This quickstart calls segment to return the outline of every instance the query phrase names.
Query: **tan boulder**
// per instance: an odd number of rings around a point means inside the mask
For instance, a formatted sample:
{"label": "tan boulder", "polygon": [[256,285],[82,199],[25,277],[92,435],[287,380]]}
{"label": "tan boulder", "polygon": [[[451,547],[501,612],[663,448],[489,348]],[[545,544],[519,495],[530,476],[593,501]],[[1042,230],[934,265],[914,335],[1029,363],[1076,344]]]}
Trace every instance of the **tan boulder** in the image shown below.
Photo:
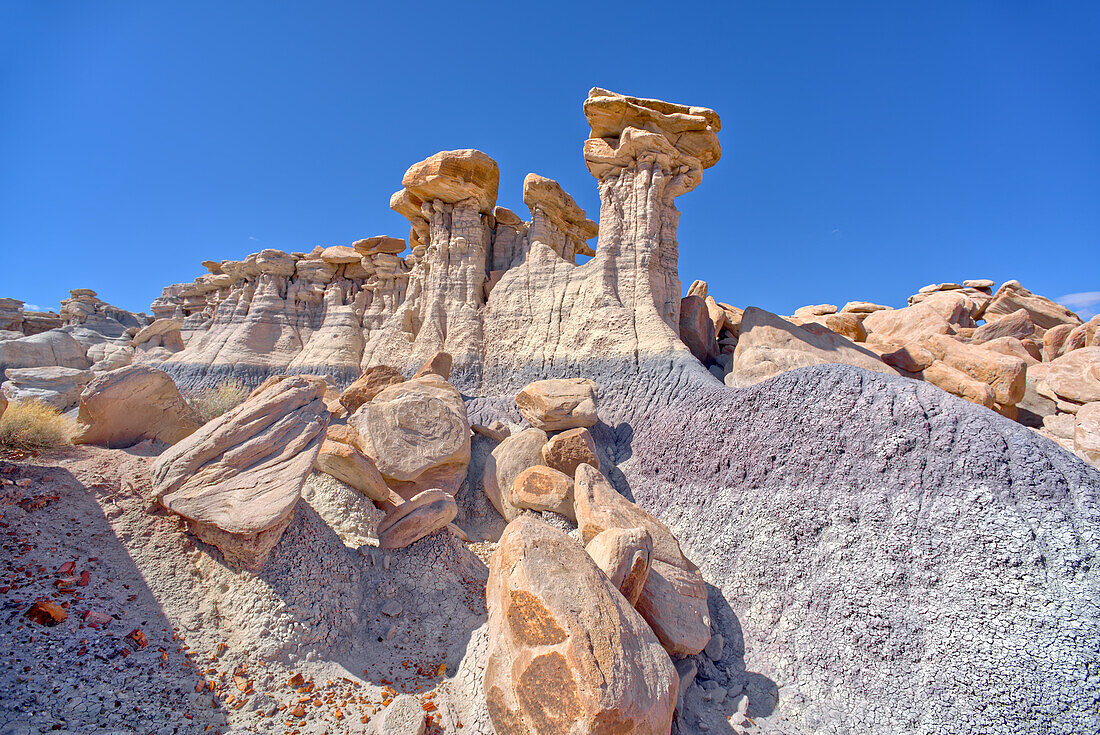
{"label": "tan boulder", "polygon": [[526,469],[543,463],[542,450],[547,441],[547,434],[540,429],[530,428],[507,437],[495,448],[486,459],[483,471],[482,482],[483,490],[493,505],[505,520],[510,521],[517,517],[520,511],[512,502],[510,491],[517,477]]}
{"label": "tan boulder", "polygon": [[958,290],[950,289],[912,296],[909,300],[910,306],[919,304],[934,310],[955,328],[975,328],[990,300],[990,296],[983,292],[960,287]]}
{"label": "tan boulder", "polygon": [[543,461],[547,466],[573,477],[579,464],[589,464],[599,469],[601,465],[598,456],[594,439],[587,428],[577,428],[562,432],[550,438],[542,448],[541,452]]}
{"label": "tan boulder", "polygon": [[79,369],[88,369],[92,364],[84,349],[71,334],[59,329],[54,329],[32,335],[0,341],[0,374],[6,369],[55,366]]}
{"label": "tan boulder", "polygon": [[573,492],[574,482],[572,478],[559,471],[543,465],[536,465],[526,469],[517,476],[511,487],[511,504],[517,508],[538,511],[548,511],[557,513],[575,520],[575,514],[573,506]]}
{"label": "tan boulder", "polygon": [[964,280],[962,286],[965,288],[971,288],[979,290],[991,292],[992,288],[996,283],[990,279],[970,279],[968,280]]}
{"label": "tan boulder", "polygon": [[697,279],[692,282],[687,291],[686,296],[697,296],[704,299],[708,298],[708,291],[709,287],[707,282],[702,280]]}
{"label": "tan boulder", "polygon": [[1043,360],[1049,362],[1061,357],[1066,352],[1065,345],[1069,335],[1077,328],[1071,324],[1061,324],[1048,329],[1043,336]]}
{"label": "tan boulder", "polygon": [[971,336],[971,342],[975,344],[982,344],[1003,337],[1009,337],[1021,340],[1029,338],[1042,331],[1037,328],[1026,309],[1020,309],[1011,314],[1007,315],[978,327]]}
{"label": "tan boulder", "polygon": [[998,289],[985,311],[985,318],[987,322],[1013,313],[1020,309],[1025,309],[1038,327],[1049,329],[1060,324],[1068,324],[1077,325],[1081,323],[1081,319],[1067,308],[1047,298],[1030,292],[1017,281],[1013,280],[1005,283]]}
{"label": "tan boulder", "polygon": [[650,570],[653,547],[653,541],[648,531],[641,527],[627,529],[610,528],[596,535],[586,546],[586,551],[605,574],[632,606],[636,604],[644,588]]}
{"label": "tan boulder", "polygon": [[713,322],[705,300],[697,296],[689,295],[681,299],[679,323],[679,334],[681,339],[695,357],[705,364],[712,363],[719,353]]}
{"label": "tan boulder", "polygon": [[892,310],[893,307],[881,305],[866,301],[850,301],[843,306],[839,312],[843,313],[868,314],[883,310]]}
{"label": "tan boulder", "polygon": [[991,409],[994,407],[994,398],[993,389],[986,384],[973,378],[964,372],[948,365],[937,359],[933,364],[923,370],[923,376],[924,380],[954,395]]}
{"label": "tan boulder", "polygon": [[740,326],[740,333],[733,357],[732,370],[726,380],[727,384],[738,386],[754,384],[789,370],[813,365],[839,363],[852,365],[877,372],[896,375],[897,371],[881,361],[877,354],[817,324],[798,326],[774,314],[755,307],[745,309]]}
{"label": "tan boulder", "polygon": [[[381,235],[377,235],[356,241],[351,247],[362,256],[368,256],[383,253],[397,255],[403,252],[406,248],[406,243],[405,239]],[[420,213],[418,207],[416,214]]]}
{"label": "tan boulder", "polygon": [[728,329],[727,325],[726,310],[720,305],[710,296],[704,296],[707,311],[713,325],[714,333],[716,337],[724,330]]}
{"label": "tan boulder", "polygon": [[1023,398],[1026,378],[1026,362],[1022,359],[994,352],[977,345],[966,344],[946,335],[932,335],[921,342],[937,359],[992,387],[995,402],[1004,405],[1014,405]]}
{"label": "tan boulder", "polygon": [[684,556],[678,543],[665,524],[618,493],[601,473],[589,465],[581,465],[577,471],[574,490],[576,516],[583,543],[587,545],[599,534],[610,528],[628,529],[640,527],[646,529],[652,538],[653,548],[650,572],[636,606],[670,655],[683,656],[694,655],[703,649],[711,635],[706,586],[696,566]]}
{"label": "tan boulder", "polygon": [[389,498],[389,489],[374,463],[354,446],[352,442],[343,442],[332,439],[326,439],[321,446],[314,464],[316,470],[326,473],[352,487],[376,502],[386,502]]}
{"label": "tan boulder", "polygon": [[891,342],[910,343],[919,341],[924,336],[935,334],[951,334],[955,331],[945,318],[936,310],[926,304],[919,304],[899,309],[874,311],[863,320],[863,325],[867,332],[869,342]]}
{"label": "tan boulder", "polygon": [[811,317],[828,315],[837,313],[838,309],[835,305],[827,304],[821,304],[819,305],[810,305],[801,307],[795,310],[792,316],[801,319],[807,319]]}
{"label": "tan boulder", "polygon": [[487,706],[495,732],[512,735],[614,733],[637,735],[666,735],[670,732],[679,683],[671,661],[643,620],[586,553],[565,534],[531,517],[522,517],[509,524],[491,561],[487,591],[489,652],[482,682]]}
{"label": "tan boulder", "polygon": [[261,567],[289,523],[303,484],[313,465],[322,442],[329,415],[323,401],[325,380],[311,376],[292,376],[277,380],[233,409],[211,421],[163,453],[152,467],[153,488],[160,505],[186,519],[190,530],[202,540],[219,548],[228,563],[254,569]]}
{"label": "tan boulder", "polygon": [[86,386],[96,376],[89,370],[60,367],[39,367],[37,368],[13,368],[6,371],[7,380],[0,385],[0,393],[13,402],[18,401],[36,400],[54,407],[62,411],[66,411],[77,404]]}
{"label": "tan boulder", "polygon": [[1081,407],[1075,415],[1073,440],[1075,452],[1093,466],[1100,468],[1100,402],[1090,402]]}
{"label": "tan boulder", "polygon": [[335,245],[325,248],[320,255],[320,259],[326,263],[336,265],[360,263],[362,255],[352,247]]}
{"label": "tan boulder", "polygon": [[1026,342],[1010,336],[1003,336],[980,344],[982,348],[1021,359],[1029,366],[1039,363],[1041,359],[1041,354],[1035,343],[1030,340]]}
{"label": "tan boulder", "polygon": [[77,421],[77,430],[72,441],[77,444],[94,444],[115,448],[127,447],[147,439],[153,439],[174,444],[195,432],[203,423],[200,417],[181,395],[173,380],[165,373],[148,366],[135,365],[100,374],[85,387],[80,397]]}
{"label": "tan boulder", "polygon": [[178,319],[157,319],[137,332],[134,336],[131,343],[134,347],[148,343],[151,347],[162,346],[172,351],[178,351],[184,348],[181,332],[183,321]]}
{"label": "tan boulder", "polygon": [[470,429],[465,406],[459,391],[437,375],[430,374],[419,378],[389,386],[380,392],[368,403],[363,404],[348,419],[348,424],[354,427],[360,436],[362,450],[375,464],[391,488],[403,497],[409,498],[426,489],[441,489],[453,495],[464,480],[470,457]]}
{"label": "tan boulder", "polygon": [[494,160],[480,151],[468,149],[450,151],[441,151],[410,167],[403,176],[402,183],[405,189],[422,202],[437,200],[450,204],[456,204],[467,199],[476,199],[480,212],[491,215],[496,202],[499,182],[499,168]]}
{"label": "tan boulder", "polygon": [[1086,347],[1071,351],[1044,365],[1046,369],[1040,385],[1040,395],[1044,394],[1042,385],[1047,386],[1052,398],[1079,404],[1100,401],[1100,347]]}
{"label": "tan boulder", "polygon": [[598,421],[596,402],[596,384],[593,380],[577,378],[538,380],[524,388],[516,397],[516,402],[522,417],[535,428],[550,431],[592,426]]}
{"label": "tan boulder", "polygon": [[882,355],[883,362],[904,371],[914,373],[922,371],[935,362],[936,358],[931,352],[918,344],[905,344],[897,349]]}
{"label": "tan boulder", "polygon": [[436,353],[421,365],[414,374],[412,379],[420,378],[430,374],[435,375],[445,380],[449,380],[453,361],[452,357],[448,352],[441,351]]}
{"label": "tan boulder", "polygon": [[354,412],[365,403],[369,402],[384,389],[396,384],[404,382],[404,376],[396,369],[386,365],[378,365],[366,369],[340,396],[340,403],[350,412]]}
{"label": "tan boulder", "polygon": [[1100,346],[1100,314],[1093,317],[1085,323],[1072,328],[1068,334],[1062,347],[1062,353],[1088,346]]}
{"label": "tan boulder", "polygon": [[867,330],[863,327],[861,315],[850,313],[832,313],[821,315],[813,315],[791,319],[802,327],[812,323],[821,326],[854,342],[865,342],[867,337]]}
{"label": "tan boulder", "polygon": [[457,515],[457,505],[452,494],[436,489],[430,489],[419,493],[400,505],[388,514],[378,526],[379,547],[384,548],[403,548],[439,530],[446,528]]}

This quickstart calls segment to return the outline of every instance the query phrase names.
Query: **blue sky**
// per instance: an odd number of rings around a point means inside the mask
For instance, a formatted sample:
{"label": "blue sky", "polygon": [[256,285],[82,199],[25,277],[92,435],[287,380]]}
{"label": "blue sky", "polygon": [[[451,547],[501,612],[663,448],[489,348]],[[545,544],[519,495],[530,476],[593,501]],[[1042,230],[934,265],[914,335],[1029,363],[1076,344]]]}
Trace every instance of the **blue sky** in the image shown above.
{"label": "blue sky", "polygon": [[680,275],[685,285],[704,277],[719,300],[789,313],[802,304],[867,300],[897,305],[926,283],[971,278],[1016,279],[1051,297],[1100,292],[1100,4],[1080,2],[731,2],[703,4],[265,2],[0,2],[0,294],[54,309],[70,288],[91,287],[116,306],[144,311],[163,286],[202,274],[199,260],[237,258],[266,247],[300,251],[382,233],[406,236],[408,223],[386,206],[406,167],[438,150],[477,147],[497,159],[502,172],[500,203],[522,213],[521,180],[530,171],[557,179],[594,218],[599,214],[596,187],[580,156],[587,128],[580,106],[590,86],[715,108],[723,117],[723,157],[695,191],[680,198]]}

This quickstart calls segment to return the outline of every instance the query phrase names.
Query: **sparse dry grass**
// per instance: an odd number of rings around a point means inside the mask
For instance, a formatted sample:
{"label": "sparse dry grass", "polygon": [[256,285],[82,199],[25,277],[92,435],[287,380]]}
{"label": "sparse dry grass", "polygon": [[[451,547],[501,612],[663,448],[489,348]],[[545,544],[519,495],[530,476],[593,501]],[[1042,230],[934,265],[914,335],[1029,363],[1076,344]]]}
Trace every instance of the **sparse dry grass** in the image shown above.
{"label": "sparse dry grass", "polygon": [[25,400],[10,403],[0,418],[0,448],[20,451],[35,452],[52,449],[69,444],[75,429],[74,422],[52,406],[37,400]]}
{"label": "sparse dry grass", "polygon": [[190,404],[205,422],[223,414],[241,404],[249,395],[250,389],[239,381],[230,379],[223,381],[215,387],[204,389],[192,395],[189,399]]}

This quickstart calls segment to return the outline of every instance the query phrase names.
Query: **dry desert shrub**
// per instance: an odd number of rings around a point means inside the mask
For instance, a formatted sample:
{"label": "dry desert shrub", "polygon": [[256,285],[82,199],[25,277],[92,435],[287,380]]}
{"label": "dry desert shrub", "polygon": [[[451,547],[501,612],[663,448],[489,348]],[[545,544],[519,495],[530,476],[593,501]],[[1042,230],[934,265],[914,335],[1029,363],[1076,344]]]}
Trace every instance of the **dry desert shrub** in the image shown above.
{"label": "dry desert shrub", "polygon": [[61,413],[57,408],[36,400],[23,400],[10,403],[7,408],[0,417],[0,447],[20,451],[40,451],[55,448],[69,443],[75,429],[73,421]]}
{"label": "dry desert shrub", "polygon": [[204,389],[195,393],[189,398],[189,402],[205,423],[223,414],[241,404],[249,395],[250,389],[239,381],[231,379],[220,382],[216,387]]}

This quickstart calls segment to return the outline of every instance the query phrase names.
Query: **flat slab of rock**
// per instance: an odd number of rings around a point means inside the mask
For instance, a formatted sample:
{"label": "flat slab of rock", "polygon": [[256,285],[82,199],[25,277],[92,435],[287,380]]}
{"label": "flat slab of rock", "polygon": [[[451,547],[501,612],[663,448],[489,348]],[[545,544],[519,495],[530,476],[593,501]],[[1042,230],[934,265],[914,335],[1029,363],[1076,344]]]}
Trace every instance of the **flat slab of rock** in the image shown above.
{"label": "flat slab of rock", "polygon": [[487,592],[489,616],[489,656],[485,668],[483,685],[490,717],[497,733],[631,733],[637,735],[668,735],[678,692],[678,682],[672,662],[644,621],[584,551],[565,534],[533,518],[522,517],[509,524],[491,561]]}
{"label": "flat slab of rock", "polygon": [[100,374],[85,387],[80,397],[77,421],[78,429],[72,440],[77,444],[93,444],[114,448],[129,447],[148,438],[174,444],[195,432],[202,424],[201,418],[189,405],[179,391],[171,377],[159,370],[146,365],[132,365]]}
{"label": "flat slab of rock", "polygon": [[727,384],[740,386],[751,385],[792,369],[820,364],[837,363],[849,364],[877,372],[896,375],[897,371],[887,365],[873,352],[840,335],[823,328],[819,330],[796,325],[762,309],[750,306],[743,314],[737,346],[734,353],[732,370],[727,377]]}
{"label": "flat slab of rock", "polygon": [[551,379],[533,382],[516,395],[516,402],[521,414],[533,427],[547,431],[552,431],[592,426],[598,421],[596,402],[596,383],[590,379],[571,378],[567,379]]}
{"label": "flat slab of rock", "polygon": [[653,549],[648,577],[636,606],[670,655],[687,656],[700,653],[712,635],[707,599],[706,585],[698,569],[685,555],[666,525],[642,508],[619,494],[599,471],[588,465],[581,465],[577,471],[574,487],[576,515],[583,543],[588,544],[599,534],[609,529],[645,528],[652,540]]}
{"label": "flat slab of rock", "polygon": [[211,421],[161,455],[152,468],[153,488],[162,507],[187,519],[191,531],[201,539],[218,547],[231,565],[254,569],[260,568],[286,528],[322,442],[329,415],[323,400],[326,384],[323,379],[310,376],[290,376],[273,382],[227,413]]}
{"label": "flat slab of rock", "polygon": [[457,516],[457,505],[452,495],[440,490],[426,490],[398,506],[383,519],[378,528],[379,547],[388,549],[403,548],[447,526]]}
{"label": "flat slab of rock", "polygon": [[426,489],[441,489],[454,495],[465,477],[470,458],[471,439],[465,404],[459,391],[437,375],[429,374],[419,378],[390,386],[377,394],[372,401],[361,406],[348,420],[348,424],[357,430],[361,440],[360,448],[375,464],[391,488],[407,499]]}
{"label": "flat slab of rock", "polygon": [[1013,280],[1005,283],[997,290],[984,313],[987,323],[998,317],[1009,315],[1020,309],[1025,309],[1035,324],[1044,329],[1049,329],[1060,324],[1068,324],[1077,325],[1081,323],[1081,319],[1067,308],[1045,297],[1032,293],[1021,285],[1018,281]]}
{"label": "flat slab of rock", "polygon": [[0,387],[0,391],[8,400],[37,400],[64,411],[76,405],[85,386],[95,377],[90,370],[54,366],[38,368],[13,368],[6,371],[7,380]]}

